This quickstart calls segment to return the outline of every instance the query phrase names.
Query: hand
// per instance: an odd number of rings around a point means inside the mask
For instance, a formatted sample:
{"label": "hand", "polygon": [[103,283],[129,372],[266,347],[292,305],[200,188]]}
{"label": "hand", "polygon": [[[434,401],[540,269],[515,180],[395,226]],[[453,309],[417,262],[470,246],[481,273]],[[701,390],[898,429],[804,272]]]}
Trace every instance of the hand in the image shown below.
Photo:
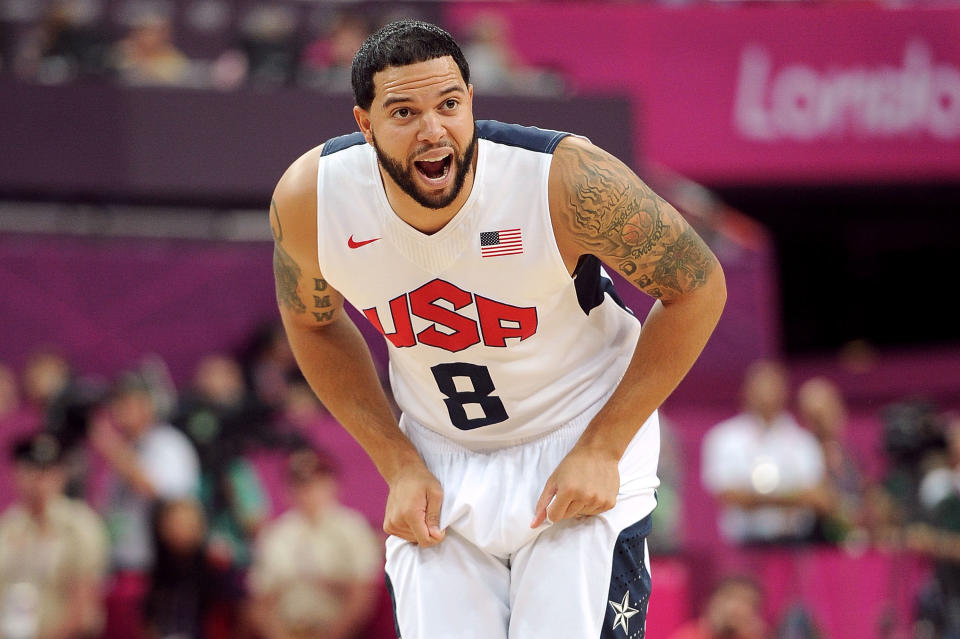
{"label": "hand", "polygon": [[94,450],[107,459],[113,459],[126,447],[126,443],[123,437],[112,424],[107,416],[103,413],[98,413],[93,416],[88,433],[88,439]]}
{"label": "hand", "polygon": [[400,537],[424,547],[435,546],[444,539],[445,533],[439,526],[443,492],[441,484],[421,462],[406,465],[389,483],[389,492],[387,501],[383,528],[386,533]]}
{"label": "hand", "polygon": [[536,528],[546,520],[556,523],[564,519],[594,515],[609,510],[615,505],[620,483],[618,461],[608,453],[576,445],[548,479],[537,503],[531,528]]}

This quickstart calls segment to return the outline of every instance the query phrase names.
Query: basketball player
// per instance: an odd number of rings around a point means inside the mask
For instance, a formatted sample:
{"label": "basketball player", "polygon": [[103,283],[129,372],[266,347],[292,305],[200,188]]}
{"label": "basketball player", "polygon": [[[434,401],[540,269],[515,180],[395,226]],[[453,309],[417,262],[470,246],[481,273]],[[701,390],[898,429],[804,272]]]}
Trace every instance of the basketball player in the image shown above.
{"label": "basketball player", "polygon": [[[723,274],[714,255],[680,215],[615,158],[579,136],[474,119],[468,65],[451,35],[433,25],[401,20],[367,38],[353,62],[354,114],[360,131],[332,139],[296,160],[277,184],[270,216],[275,239],[274,267],[281,315],[300,368],[321,400],[367,451],[390,488],[385,513],[387,577],[394,599],[398,631],[403,639],[490,639],[642,637],[650,585],[645,544],[654,498],[659,437],[656,410],[694,363],[718,320],[726,297]],[[388,340],[392,389],[402,414],[398,424],[381,389],[366,344],[341,306],[347,298]],[[643,326],[620,302],[600,262],[659,300]]]}

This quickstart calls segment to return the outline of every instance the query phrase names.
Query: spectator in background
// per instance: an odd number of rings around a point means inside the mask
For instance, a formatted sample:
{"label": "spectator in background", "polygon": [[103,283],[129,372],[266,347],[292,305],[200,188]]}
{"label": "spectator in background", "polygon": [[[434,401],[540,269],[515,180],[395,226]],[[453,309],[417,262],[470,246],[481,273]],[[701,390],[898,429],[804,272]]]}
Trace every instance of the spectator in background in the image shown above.
{"label": "spectator in background", "polygon": [[16,374],[11,368],[4,363],[0,362],[0,424],[2,424],[9,418],[19,412],[20,404],[19,391]]}
{"label": "spectator in background", "polygon": [[61,393],[65,391],[71,382],[72,376],[72,370],[66,359],[53,347],[42,347],[30,354],[24,367],[23,374],[23,385],[24,395],[28,406],[34,411],[38,418],[38,423],[44,417],[48,409]]}
{"label": "spectator in background", "polygon": [[919,617],[935,629],[932,635],[944,639],[960,639],[960,415],[947,415],[944,427],[947,449],[946,465],[935,466],[923,475],[918,496],[924,510],[923,521],[907,524],[905,539],[907,548],[932,558],[934,562],[933,578],[919,597]]}
{"label": "spectator in background", "polygon": [[562,78],[546,70],[531,68],[524,65],[510,40],[507,22],[497,14],[481,14],[468,25],[466,43],[463,47],[463,53],[470,65],[470,79],[475,88],[494,94],[557,95],[564,93],[564,84]]}
{"label": "spectator in background", "polygon": [[246,594],[246,572],[250,564],[253,539],[269,515],[270,503],[260,477],[245,455],[272,435],[270,412],[249,396],[239,363],[231,357],[216,353],[205,356],[198,362],[191,388],[184,398],[181,413],[173,422],[187,433],[199,452],[201,476],[199,497],[209,525],[206,553],[221,574],[216,595],[207,597],[208,617],[230,631],[231,639],[238,636],[236,622],[244,613]]}
{"label": "spectator in background", "polygon": [[[8,366],[0,361],[0,451],[6,451],[13,441],[36,430],[36,421],[30,418],[21,407],[18,383],[16,373]],[[7,507],[15,498],[13,470],[9,464],[0,464],[0,511]]]}
{"label": "spectator in background", "polygon": [[353,13],[343,12],[336,15],[326,37],[311,43],[305,48],[300,77],[300,83],[305,86],[333,93],[349,93],[351,89],[351,69],[353,58],[363,42],[370,33],[368,22],[364,17]]}
{"label": "spectator in background", "polygon": [[103,614],[100,591],[107,560],[107,536],[102,520],[83,502],[69,499],[63,495],[65,475],[62,465],[62,449],[58,441],[49,434],[36,434],[16,442],[11,449],[18,499],[0,518],[0,636],[7,638],[77,639],[96,636],[102,626]]}
{"label": "spectator in background", "polygon": [[147,575],[154,562],[151,531],[151,512],[156,499],[178,499],[195,495],[199,486],[199,464],[196,452],[185,435],[170,425],[157,421],[150,389],[139,375],[127,373],[119,379],[109,403],[109,414],[95,417],[89,435],[91,445],[107,462],[114,474],[107,519],[112,541],[112,564],[114,576],[111,592],[107,637],[136,637],[143,622],[137,613],[146,590]]}
{"label": "spectator in background", "polygon": [[136,18],[126,36],[114,46],[112,53],[112,61],[121,81],[125,84],[141,86],[181,86],[194,84],[190,61],[174,44],[172,38],[172,25],[169,17],[160,12],[150,11]]}
{"label": "spectator in background", "polygon": [[811,540],[818,511],[830,507],[824,489],[825,471],[823,455],[815,437],[801,427],[787,411],[788,383],[786,370],[781,364],[765,359],[751,364],[746,373],[743,388],[744,409],[740,414],[715,426],[706,434],[702,446],[702,479],[706,489],[719,499],[721,506],[720,530],[726,540],[736,543],[791,543]]}
{"label": "spectator in background", "polygon": [[297,40],[296,28],[297,28],[296,16],[292,7],[280,5],[262,3],[253,6],[244,17],[240,26],[240,40],[239,49],[243,56],[247,70],[247,83],[257,86],[283,86],[291,83],[297,71],[300,54],[300,45]]}
{"label": "spectator in background", "polygon": [[57,0],[48,7],[35,27],[25,37],[18,48],[13,67],[21,78],[43,84],[60,84],[72,81],[80,77],[105,74],[108,68],[107,61],[108,44],[105,35],[95,22],[101,9],[97,0]]}
{"label": "spectator in background", "polygon": [[289,345],[282,325],[278,322],[273,322],[257,331],[247,349],[247,355],[243,358],[245,374],[254,398],[268,407],[279,411],[283,409],[290,380],[302,378]]}
{"label": "spectator in background", "polygon": [[249,546],[270,512],[265,492],[255,471],[243,455],[256,441],[258,432],[268,430],[269,412],[249,398],[240,365],[236,360],[221,354],[209,354],[198,362],[191,390],[183,400],[181,411],[175,422],[189,437],[199,453],[201,476],[200,498],[210,524],[212,544],[225,555],[226,561],[242,571],[249,563]]}
{"label": "spectator in background", "polygon": [[[205,631],[218,594],[223,589],[226,576],[215,561],[211,561],[205,537],[205,519],[201,505],[194,499],[181,499],[160,503],[155,512],[153,532],[156,561],[151,572],[149,591],[146,598],[145,615],[147,634],[151,639],[208,639],[210,634]],[[233,639],[238,635],[228,634]]]}
{"label": "spectator in background", "polygon": [[340,505],[337,495],[337,481],[332,460],[326,453],[313,449],[302,449],[290,454],[286,477],[293,505],[292,509],[266,527],[259,541],[250,580],[255,624],[265,639],[346,639],[360,636],[363,626],[370,621],[377,598],[377,585],[382,575],[383,548],[372,528],[361,515]]}
{"label": "spectator in background", "polygon": [[863,476],[858,464],[848,449],[845,440],[848,412],[839,388],[831,381],[822,377],[815,377],[803,383],[797,391],[797,410],[801,421],[814,435],[820,444],[825,464],[825,508],[818,516],[816,537],[820,540],[831,543],[840,543],[862,524],[861,517],[865,487]]}
{"label": "spectator in background", "polygon": [[764,639],[769,636],[766,623],[761,612],[762,594],[759,584],[749,577],[729,577],[721,581],[711,593],[702,616],[686,623],[672,633],[669,639]]}

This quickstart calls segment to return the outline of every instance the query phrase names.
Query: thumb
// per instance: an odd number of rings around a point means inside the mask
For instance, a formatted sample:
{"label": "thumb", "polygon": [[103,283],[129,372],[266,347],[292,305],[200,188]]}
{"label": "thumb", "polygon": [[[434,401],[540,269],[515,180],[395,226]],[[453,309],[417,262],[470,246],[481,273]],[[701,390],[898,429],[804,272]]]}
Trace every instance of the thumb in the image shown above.
{"label": "thumb", "polygon": [[427,500],[425,516],[425,521],[430,536],[435,539],[442,540],[446,532],[440,529],[440,512],[442,504],[442,492],[438,493],[430,490],[427,494]]}
{"label": "thumb", "polygon": [[557,491],[557,484],[552,476],[547,482],[539,498],[535,508],[535,515],[533,520],[530,525],[531,528],[536,528],[542,524],[546,519],[546,511]]}

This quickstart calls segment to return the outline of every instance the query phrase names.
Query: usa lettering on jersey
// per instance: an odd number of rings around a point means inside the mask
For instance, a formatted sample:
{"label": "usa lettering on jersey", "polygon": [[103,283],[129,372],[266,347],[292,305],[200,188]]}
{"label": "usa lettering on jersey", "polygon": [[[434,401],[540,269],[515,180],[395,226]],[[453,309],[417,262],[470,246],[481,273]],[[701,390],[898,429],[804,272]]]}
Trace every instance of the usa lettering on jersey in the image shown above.
{"label": "usa lettering on jersey", "polygon": [[[536,307],[520,307],[500,302],[462,289],[442,279],[435,279],[414,290],[389,300],[388,307],[394,330],[389,333],[385,332],[377,307],[362,310],[372,325],[396,347],[405,348],[421,344],[453,352],[457,352],[479,343],[492,347],[506,347],[509,338],[527,339],[536,333],[539,324]],[[430,326],[416,333],[413,327],[413,316],[432,322]],[[473,305],[478,319],[458,312]],[[452,309],[438,302],[446,302]]]}

